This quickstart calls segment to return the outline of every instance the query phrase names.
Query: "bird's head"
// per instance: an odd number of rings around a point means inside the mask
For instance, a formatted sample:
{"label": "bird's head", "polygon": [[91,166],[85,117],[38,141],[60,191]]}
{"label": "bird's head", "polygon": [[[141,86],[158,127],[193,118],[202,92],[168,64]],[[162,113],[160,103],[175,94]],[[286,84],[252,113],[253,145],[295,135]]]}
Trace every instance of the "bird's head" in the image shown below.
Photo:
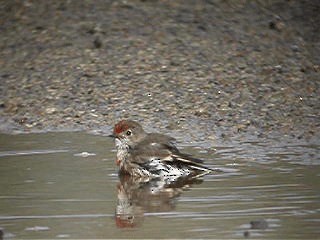
{"label": "bird's head", "polygon": [[134,121],[130,120],[122,120],[115,124],[113,131],[113,135],[112,135],[115,139],[117,148],[118,147],[134,147],[140,140],[146,136],[146,132],[145,132],[140,124]]}

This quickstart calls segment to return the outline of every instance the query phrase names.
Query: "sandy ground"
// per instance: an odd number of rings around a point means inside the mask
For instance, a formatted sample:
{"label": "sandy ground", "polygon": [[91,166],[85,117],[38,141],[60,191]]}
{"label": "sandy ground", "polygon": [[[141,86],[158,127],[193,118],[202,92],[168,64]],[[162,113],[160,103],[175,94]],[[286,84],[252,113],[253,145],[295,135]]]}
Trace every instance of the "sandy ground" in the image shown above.
{"label": "sandy ground", "polygon": [[284,136],[296,139],[310,140],[319,139],[320,117],[320,30],[320,1],[191,1],[181,0],[109,1],[105,0],[87,1],[34,1],[7,0],[0,3],[0,132],[24,132],[83,129],[87,130],[100,129],[108,131],[114,123],[123,118],[138,120],[151,131],[171,132],[191,141],[202,141],[220,139],[280,138]]}

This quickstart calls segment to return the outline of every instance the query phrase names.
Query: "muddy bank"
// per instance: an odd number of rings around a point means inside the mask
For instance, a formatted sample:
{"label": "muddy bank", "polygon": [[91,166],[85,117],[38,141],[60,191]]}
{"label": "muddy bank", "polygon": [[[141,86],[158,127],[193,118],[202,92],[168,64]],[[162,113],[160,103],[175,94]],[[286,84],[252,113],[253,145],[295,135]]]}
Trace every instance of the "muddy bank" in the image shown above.
{"label": "muddy bank", "polygon": [[297,139],[319,139],[320,82],[319,3],[312,1],[164,1],[102,1],[82,1],[49,2],[45,1],[4,1],[0,8],[1,33],[0,50],[1,85],[0,90],[0,128],[1,132],[91,129],[108,130],[118,119],[129,118],[140,121],[151,130],[172,131],[191,141],[201,141],[207,139],[218,139],[287,136]]}

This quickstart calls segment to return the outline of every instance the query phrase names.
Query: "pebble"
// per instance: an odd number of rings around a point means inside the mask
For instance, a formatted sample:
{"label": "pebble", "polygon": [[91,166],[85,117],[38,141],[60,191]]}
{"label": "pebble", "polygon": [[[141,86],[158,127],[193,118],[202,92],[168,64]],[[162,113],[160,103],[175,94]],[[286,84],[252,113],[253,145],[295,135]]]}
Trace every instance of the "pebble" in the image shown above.
{"label": "pebble", "polygon": [[49,107],[45,109],[45,112],[48,114],[52,114],[57,112],[57,109],[53,107]]}

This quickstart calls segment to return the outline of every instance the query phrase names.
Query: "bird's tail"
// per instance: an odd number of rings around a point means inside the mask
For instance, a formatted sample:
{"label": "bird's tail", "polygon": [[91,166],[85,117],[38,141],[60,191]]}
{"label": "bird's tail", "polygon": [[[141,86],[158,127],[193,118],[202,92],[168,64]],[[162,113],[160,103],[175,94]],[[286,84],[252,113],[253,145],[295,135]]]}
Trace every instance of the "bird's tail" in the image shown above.
{"label": "bird's tail", "polygon": [[208,168],[204,166],[194,165],[192,165],[191,168],[196,171],[196,174],[192,177],[194,178],[198,178],[211,173],[221,173],[225,172],[221,169],[217,168]]}

